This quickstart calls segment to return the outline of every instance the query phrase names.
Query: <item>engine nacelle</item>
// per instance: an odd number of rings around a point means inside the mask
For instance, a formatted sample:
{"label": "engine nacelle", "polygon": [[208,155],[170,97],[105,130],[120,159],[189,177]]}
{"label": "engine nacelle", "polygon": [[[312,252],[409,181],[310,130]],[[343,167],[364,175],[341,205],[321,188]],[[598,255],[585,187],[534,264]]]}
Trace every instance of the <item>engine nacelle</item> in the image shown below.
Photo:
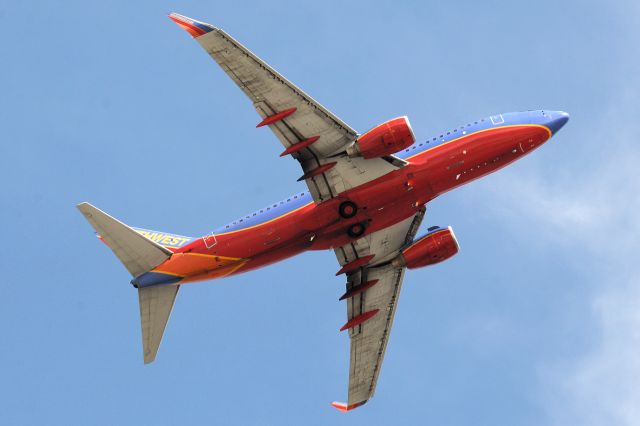
{"label": "engine nacelle", "polygon": [[390,120],[370,130],[358,138],[356,142],[346,150],[350,157],[361,156],[366,159],[382,157],[395,153],[410,146],[416,141],[410,124],[408,118],[405,116]]}
{"label": "engine nacelle", "polygon": [[405,266],[410,269],[413,269],[435,264],[444,261],[459,252],[459,245],[451,227],[443,228],[432,229],[429,233],[418,239],[410,246],[402,251],[400,255],[391,262],[395,267]]}

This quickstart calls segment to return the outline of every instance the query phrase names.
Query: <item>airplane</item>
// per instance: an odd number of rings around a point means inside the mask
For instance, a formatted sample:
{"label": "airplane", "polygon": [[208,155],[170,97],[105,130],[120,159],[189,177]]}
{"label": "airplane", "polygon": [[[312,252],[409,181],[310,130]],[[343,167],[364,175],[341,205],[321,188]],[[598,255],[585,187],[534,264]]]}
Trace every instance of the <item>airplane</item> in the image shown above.
{"label": "airplane", "polygon": [[106,244],[132,275],[131,284],[138,290],[145,364],[154,361],[177,294],[182,285],[199,281],[217,279],[250,271],[310,250],[333,250],[340,266],[336,274],[346,276],[346,290],[338,299],[346,302],[347,320],[339,331],[347,331],[350,339],[350,365],[347,403],[333,402],[333,407],[346,412],[363,405],[373,396],[388,342],[405,271],[439,263],[459,253],[459,244],[451,227],[430,226],[424,235],[416,237],[430,201],[445,193],[504,167],[541,146],[567,123],[570,115],[561,111],[540,110],[499,114],[464,124],[426,140],[417,141],[407,116],[392,119],[360,134],[221,29],[172,12],[169,17],[190,34],[248,97],[262,119],[256,127],[268,127],[285,147],[280,157],[289,156],[299,162],[303,173],[297,180],[306,182],[308,190],[294,194],[226,224],[201,237],[192,237],[128,226],[87,202],[78,204],[78,208]]}

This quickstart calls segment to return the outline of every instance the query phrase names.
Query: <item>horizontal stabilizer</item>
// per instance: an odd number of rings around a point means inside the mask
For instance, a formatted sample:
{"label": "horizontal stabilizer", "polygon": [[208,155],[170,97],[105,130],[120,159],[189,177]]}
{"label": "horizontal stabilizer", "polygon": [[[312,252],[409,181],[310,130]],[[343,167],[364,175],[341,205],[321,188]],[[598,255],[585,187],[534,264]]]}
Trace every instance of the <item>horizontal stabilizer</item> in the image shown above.
{"label": "horizontal stabilizer", "polygon": [[163,262],[171,256],[172,252],[159,244],[147,238],[128,226],[88,203],[84,202],[77,205],[77,207],[104,241],[134,277],[152,269]]}
{"label": "horizontal stabilizer", "polygon": [[138,288],[143,344],[144,363],[147,364],[153,362],[156,356],[180,286],[166,285]]}

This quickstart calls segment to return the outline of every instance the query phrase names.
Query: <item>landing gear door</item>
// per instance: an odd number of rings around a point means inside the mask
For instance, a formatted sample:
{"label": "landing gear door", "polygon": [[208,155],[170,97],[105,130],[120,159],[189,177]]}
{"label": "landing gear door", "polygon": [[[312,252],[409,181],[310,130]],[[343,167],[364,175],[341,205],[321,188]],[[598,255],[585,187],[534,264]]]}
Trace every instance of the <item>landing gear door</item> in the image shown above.
{"label": "landing gear door", "polygon": [[205,245],[207,249],[211,249],[212,248],[217,244],[217,240],[214,233],[213,232],[209,234],[203,237],[202,236]]}

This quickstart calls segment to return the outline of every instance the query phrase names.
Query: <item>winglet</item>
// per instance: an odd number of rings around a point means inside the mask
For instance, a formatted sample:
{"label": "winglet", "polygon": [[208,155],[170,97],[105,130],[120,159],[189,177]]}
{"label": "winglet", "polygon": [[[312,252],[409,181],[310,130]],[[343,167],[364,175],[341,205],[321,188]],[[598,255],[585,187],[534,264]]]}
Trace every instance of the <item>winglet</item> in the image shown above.
{"label": "winglet", "polygon": [[186,31],[194,38],[196,38],[214,30],[216,28],[209,24],[192,19],[185,16],[174,13],[170,13],[168,17],[175,22]]}
{"label": "winglet", "polygon": [[340,411],[345,412],[347,412],[359,407],[363,405],[368,401],[366,400],[360,402],[349,405],[345,403],[337,402],[332,402],[331,405]]}

